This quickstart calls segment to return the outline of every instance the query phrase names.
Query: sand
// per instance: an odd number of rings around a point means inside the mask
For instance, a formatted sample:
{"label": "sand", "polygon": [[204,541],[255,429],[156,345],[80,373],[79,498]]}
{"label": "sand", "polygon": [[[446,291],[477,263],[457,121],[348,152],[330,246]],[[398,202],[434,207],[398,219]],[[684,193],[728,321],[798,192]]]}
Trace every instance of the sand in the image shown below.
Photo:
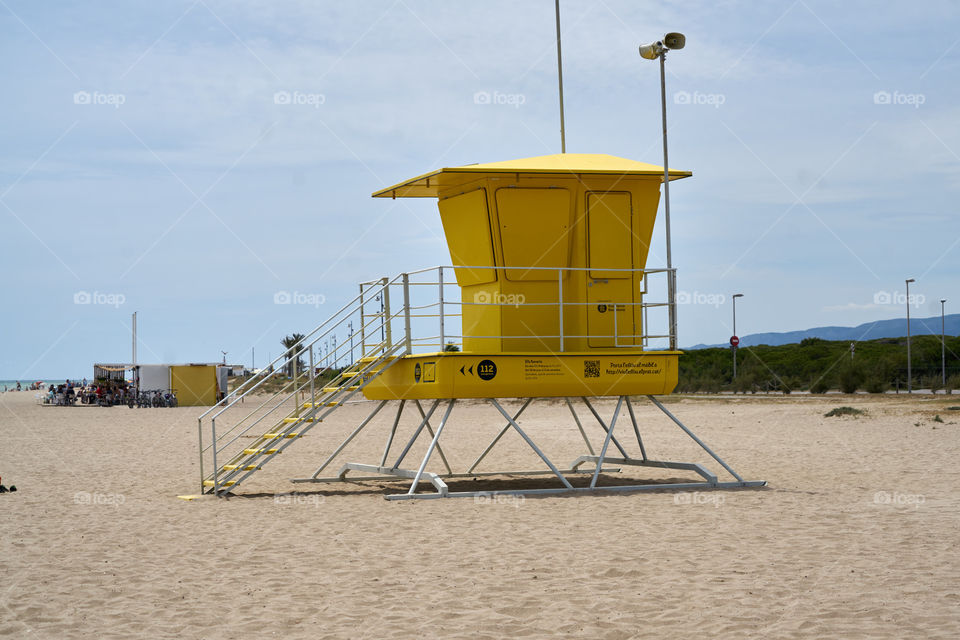
{"label": "sand", "polygon": [[[478,502],[471,499],[389,502],[382,497],[404,484],[291,485],[287,479],[311,474],[325,453],[370,410],[370,403],[354,404],[298,442],[229,499],[177,499],[197,492],[196,409],[41,407],[25,392],[0,394],[0,475],[20,491],[0,496],[0,636],[16,638],[191,638],[572,637],[621,638],[692,635],[735,637],[955,638],[960,636],[960,474],[960,411],[945,410],[960,399],[892,397],[671,398],[669,407],[747,479],[767,479],[769,488],[692,494],[667,491]],[[458,406],[442,442],[454,467],[467,465],[503,423],[489,406],[474,402]],[[555,460],[568,461],[584,451],[564,406],[556,403],[533,404],[520,423]],[[684,434],[642,400],[637,409],[651,457],[702,462],[719,470]],[[345,460],[377,462],[390,416],[384,415],[349,448]],[[490,461],[502,468],[537,467],[537,459],[510,433]],[[862,418],[824,418],[824,412],[842,403],[868,411]],[[519,484],[465,481],[450,485],[453,490],[469,487],[505,488]],[[639,471],[637,477],[695,479],[684,472]],[[556,486],[555,479],[523,480],[523,486]],[[599,410],[609,417],[614,403],[602,400]],[[595,423],[589,430],[595,444],[603,437]]]}

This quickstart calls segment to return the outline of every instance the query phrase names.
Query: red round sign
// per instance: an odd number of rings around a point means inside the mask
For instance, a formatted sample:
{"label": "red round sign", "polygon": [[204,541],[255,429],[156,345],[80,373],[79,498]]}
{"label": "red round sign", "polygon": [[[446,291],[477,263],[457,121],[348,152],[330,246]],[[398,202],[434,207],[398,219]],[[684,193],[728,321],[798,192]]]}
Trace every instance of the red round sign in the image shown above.
{"label": "red round sign", "polygon": [[740,341],[738,337],[733,335],[730,339],[730,345],[735,347],[738,346],[738,345]]}

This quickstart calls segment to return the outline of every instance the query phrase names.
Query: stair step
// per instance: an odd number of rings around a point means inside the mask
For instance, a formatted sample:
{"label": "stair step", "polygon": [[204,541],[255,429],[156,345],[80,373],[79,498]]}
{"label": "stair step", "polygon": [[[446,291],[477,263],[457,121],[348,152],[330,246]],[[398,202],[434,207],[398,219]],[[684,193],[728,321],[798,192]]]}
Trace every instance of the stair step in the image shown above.
{"label": "stair step", "polygon": [[333,402],[317,403],[307,402],[302,405],[302,409],[310,409],[316,407],[332,407],[337,406],[341,403],[337,402]]}
{"label": "stair step", "polygon": [[361,358],[356,362],[364,363],[368,363],[375,362],[382,359],[385,360],[391,360],[396,358],[398,356],[391,356],[384,358],[381,354],[376,356],[366,356]]}
{"label": "stair step", "polygon": [[[304,418],[290,417],[288,418],[284,418],[283,422],[289,424],[304,422],[321,422],[323,419],[311,418]],[[280,434],[266,434],[265,437],[269,436],[280,437]],[[294,436],[287,436],[290,437],[296,437]]]}
{"label": "stair step", "polygon": [[[235,481],[225,481],[221,482],[216,483],[221,486],[231,486],[235,484]],[[204,486],[210,486],[210,487],[214,486],[214,480],[204,480],[203,483]]]}
{"label": "stair step", "polygon": [[350,372],[343,372],[341,375],[342,377],[347,378],[355,377],[362,374],[362,372],[358,371],[352,371]]}
{"label": "stair step", "polygon": [[281,452],[277,449],[244,449],[243,452],[246,455],[252,455],[259,454],[270,455]]}
{"label": "stair step", "polygon": [[325,393],[331,393],[339,391],[348,390],[356,390],[361,387],[358,385],[351,385],[353,386],[331,387],[324,387],[322,391]]}
{"label": "stair step", "polygon": [[[280,433],[268,433],[261,436],[261,439],[267,440],[270,439],[284,439],[282,438],[291,439],[301,437],[301,434],[297,433],[282,434]],[[313,421],[313,419],[303,419],[287,418],[283,421],[287,422],[308,421]]]}
{"label": "stair step", "polygon": [[241,469],[247,471],[259,470],[262,468],[259,466],[249,465],[241,467],[240,465],[232,464],[228,464],[221,467],[222,471],[232,471],[237,469]]}

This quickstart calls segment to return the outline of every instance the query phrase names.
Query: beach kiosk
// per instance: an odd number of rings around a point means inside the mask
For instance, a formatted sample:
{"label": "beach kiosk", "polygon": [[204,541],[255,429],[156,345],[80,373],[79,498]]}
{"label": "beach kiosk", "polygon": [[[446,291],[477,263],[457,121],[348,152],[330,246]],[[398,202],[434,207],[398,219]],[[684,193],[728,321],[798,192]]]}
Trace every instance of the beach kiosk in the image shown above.
{"label": "beach kiosk", "polygon": [[[765,484],[744,480],[654,397],[676,387],[679,351],[649,346],[672,337],[669,330],[650,330],[648,311],[667,308],[672,300],[649,300],[652,281],[671,282],[673,270],[646,268],[665,171],[663,167],[608,155],[571,153],[438,169],[375,192],[374,198],[436,198],[452,264],[361,283],[359,295],[302,340],[300,353],[309,354],[309,374],[290,381],[286,387],[239,421],[228,411],[263,386],[269,375],[249,380],[199,420],[202,490],[225,495],[320,423],[333,424],[338,406],[361,396],[377,402],[367,417],[331,452],[311,476],[292,479],[296,484],[405,478],[412,481],[406,491],[385,496],[389,499],[479,496],[479,491],[451,488],[448,482],[484,476],[554,475],[546,487],[501,489],[492,493],[531,494],[621,490],[745,487]],[[649,458],[630,396],[645,396],[734,478],[725,482],[702,464]],[[585,446],[581,454],[561,469],[516,422],[536,398],[563,398]],[[454,471],[442,449],[443,432],[459,399],[486,399],[501,428],[469,467]],[[379,424],[386,444],[378,461],[342,462],[334,476],[321,475],[389,403],[396,407],[393,418]],[[512,471],[479,467],[509,430],[515,430],[544,463],[541,469]],[[634,478],[617,481],[623,467],[649,467],[683,471],[699,479],[655,483]],[[405,446],[393,447],[403,417],[414,417]],[[599,397],[617,398],[613,414],[605,419],[593,402]],[[403,464],[420,438],[429,443],[417,465]],[[628,419],[636,442],[631,446],[615,434],[616,427]],[[324,365],[317,368],[314,348],[333,339],[334,353],[324,352]],[[520,409],[510,414],[500,398],[521,398]],[[280,357],[268,369],[282,372],[291,357]],[[573,403],[580,403],[593,418],[585,424]],[[690,172],[669,170],[669,180],[689,177]],[[349,326],[350,346],[335,337]],[[417,490],[424,479],[433,491]],[[586,433],[595,420],[594,439]]]}

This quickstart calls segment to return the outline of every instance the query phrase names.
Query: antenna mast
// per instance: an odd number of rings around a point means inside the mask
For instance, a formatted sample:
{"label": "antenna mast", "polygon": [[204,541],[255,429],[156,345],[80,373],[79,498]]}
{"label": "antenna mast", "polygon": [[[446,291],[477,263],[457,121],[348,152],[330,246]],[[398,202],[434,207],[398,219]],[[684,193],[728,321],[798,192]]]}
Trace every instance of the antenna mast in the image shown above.
{"label": "antenna mast", "polygon": [[565,137],[564,114],[563,81],[562,66],[561,43],[560,12],[560,0],[555,0],[556,26],[556,39],[558,67],[559,96],[560,116],[561,153],[565,153]]}

